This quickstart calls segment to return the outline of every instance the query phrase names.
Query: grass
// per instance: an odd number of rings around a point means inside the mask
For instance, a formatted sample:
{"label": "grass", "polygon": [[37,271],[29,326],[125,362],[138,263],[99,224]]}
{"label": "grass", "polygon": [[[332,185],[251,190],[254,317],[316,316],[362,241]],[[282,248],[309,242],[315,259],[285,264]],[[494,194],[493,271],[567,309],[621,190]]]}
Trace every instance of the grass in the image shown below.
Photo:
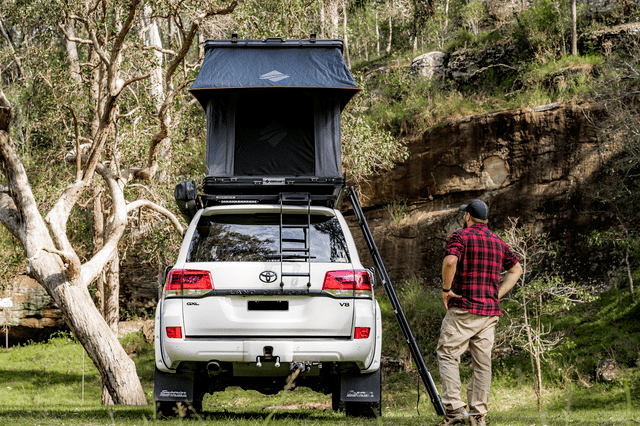
{"label": "grass", "polygon": [[[440,422],[414,366],[384,378],[382,397],[383,416],[378,419],[364,420],[348,418],[341,412],[331,411],[331,397],[300,388],[270,396],[234,388],[204,397],[203,412],[197,418],[189,420],[155,421],[153,402],[153,347],[145,342],[141,333],[132,333],[120,341],[135,362],[149,405],[142,407],[105,407],[101,405],[101,386],[97,371],[75,338],[60,332],[45,343],[33,343],[0,351],[0,425],[87,425],[204,424],[212,421],[225,425],[283,425],[287,424],[318,425],[434,425]],[[640,307],[638,296],[614,289],[599,296],[595,301],[559,315],[554,325],[557,329],[569,329],[566,340],[545,363],[543,410],[538,413],[528,358],[520,354],[495,359],[488,423],[492,426],[528,426],[581,425],[585,426],[634,425],[640,424],[640,372],[638,368],[640,349],[640,331],[637,320]],[[439,294],[430,293],[414,279],[396,285],[398,296],[436,384],[440,389],[437,368],[433,354],[444,309]],[[385,333],[383,354],[408,361],[406,347],[387,298],[380,295]],[[604,383],[595,381],[593,372],[597,359],[614,357],[622,367],[618,381]],[[471,378],[469,357],[463,357],[461,376],[463,384]]]}
{"label": "grass", "polygon": [[[104,407],[100,405],[100,387],[96,369],[88,363],[79,344],[67,336],[54,337],[47,343],[31,344],[0,353],[0,425],[140,425],[159,423],[164,425],[181,424],[202,424],[213,421],[220,424],[243,425],[288,424],[338,425],[347,424],[396,425],[435,424],[439,421],[421,384],[418,402],[418,380],[415,374],[399,373],[384,383],[383,418],[369,420],[351,419],[330,410],[330,397],[318,394],[303,388],[273,396],[265,396],[252,391],[233,389],[204,398],[204,411],[198,419],[155,422],[152,403],[152,380],[146,372],[140,376],[150,405],[145,407]],[[535,399],[528,383],[515,383],[502,376],[496,379],[493,387],[490,419],[492,426],[569,425],[582,425],[589,426],[637,424],[640,414],[636,401],[628,400],[624,388],[602,386],[594,389],[550,389],[545,392],[545,410],[539,414],[535,408]],[[143,365],[152,365],[152,351],[138,351],[135,359],[139,368]],[[84,400],[82,381],[84,371]]]}
{"label": "grass", "polygon": [[[97,371],[75,339],[65,334],[58,334],[46,343],[34,343],[0,351],[0,425],[90,425],[203,424],[212,422],[233,425],[299,424],[306,425],[393,425],[436,424],[441,419],[435,413],[424,387],[415,371],[401,371],[387,378],[383,384],[383,416],[378,419],[364,420],[347,418],[342,412],[332,412],[330,397],[302,388],[272,396],[234,388],[205,397],[202,415],[190,420],[155,421],[153,405],[153,348],[144,341],[141,334],[132,334],[122,339],[123,346],[135,361],[149,405],[144,407],[103,407],[100,402],[101,387]],[[588,387],[572,381],[545,389],[543,410],[539,414],[528,374],[495,362],[496,371],[492,388],[489,422],[492,426],[571,425],[597,426],[620,425],[637,425],[640,420],[639,398],[627,384],[608,384],[596,383]],[[400,292],[408,300],[417,300],[415,285],[410,283]],[[463,382],[468,380],[468,370],[463,368]],[[435,381],[439,382],[436,371],[432,371]]]}

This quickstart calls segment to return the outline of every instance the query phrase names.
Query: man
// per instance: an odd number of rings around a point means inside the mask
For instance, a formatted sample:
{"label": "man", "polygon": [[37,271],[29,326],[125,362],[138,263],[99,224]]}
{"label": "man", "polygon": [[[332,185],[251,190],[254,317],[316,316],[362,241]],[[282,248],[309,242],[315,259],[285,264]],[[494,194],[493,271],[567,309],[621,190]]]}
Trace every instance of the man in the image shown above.
{"label": "man", "polygon": [[[446,426],[470,420],[473,426],[486,426],[485,418],[488,408],[491,379],[491,354],[494,341],[494,330],[501,313],[499,301],[517,282],[523,271],[518,259],[509,246],[487,227],[488,207],[483,201],[477,199],[459,208],[464,212],[464,228],[453,233],[445,251],[442,271],[443,283],[443,300],[447,309],[437,347],[437,354],[443,389],[442,401],[447,411],[445,418],[438,426]],[[460,397],[461,387],[459,372],[460,356],[470,348],[473,371],[472,377],[467,387],[467,397],[469,413]],[[508,271],[500,285],[500,274],[503,269]]]}

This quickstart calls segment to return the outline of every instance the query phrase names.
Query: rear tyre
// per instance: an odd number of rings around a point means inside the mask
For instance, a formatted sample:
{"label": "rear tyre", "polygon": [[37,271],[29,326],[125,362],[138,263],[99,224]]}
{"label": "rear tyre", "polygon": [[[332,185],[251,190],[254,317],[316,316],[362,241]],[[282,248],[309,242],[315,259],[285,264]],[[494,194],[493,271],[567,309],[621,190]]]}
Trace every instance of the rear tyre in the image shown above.
{"label": "rear tyre", "polygon": [[373,418],[379,417],[382,415],[381,410],[381,402],[345,402],[345,407],[346,415],[350,417]]}

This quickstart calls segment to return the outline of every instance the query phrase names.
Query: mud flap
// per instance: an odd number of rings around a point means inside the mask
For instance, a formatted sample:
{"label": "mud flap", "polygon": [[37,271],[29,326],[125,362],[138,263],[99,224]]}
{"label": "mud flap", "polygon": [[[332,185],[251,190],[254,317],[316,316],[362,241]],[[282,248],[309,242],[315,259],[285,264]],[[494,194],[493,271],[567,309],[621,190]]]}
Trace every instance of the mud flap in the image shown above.
{"label": "mud flap", "polygon": [[379,368],[376,372],[365,374],[359,374],[345,373],[341,374],[340,393],[340,401],[349,402],[380,402],[381,398],[381,372]]}
{"label": "mud flap", "polygon": [[172,374],[163,372],[155,368],[154,391],[154,401],[184,402],[194,402],[194,371],[183,371]]}

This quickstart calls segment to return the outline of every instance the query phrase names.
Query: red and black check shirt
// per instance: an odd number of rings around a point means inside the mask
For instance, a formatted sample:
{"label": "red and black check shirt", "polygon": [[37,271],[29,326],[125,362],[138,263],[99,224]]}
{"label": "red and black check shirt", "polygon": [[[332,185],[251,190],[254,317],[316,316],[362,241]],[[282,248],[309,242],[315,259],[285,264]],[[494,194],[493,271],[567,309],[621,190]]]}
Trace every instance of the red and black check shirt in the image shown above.
{"label": "red and black check shirt", "polygon": [[453,292],[463,297],[459,298],[451,298],[448,304],[449,308],[458,307],[475,314],[488,316],[501,315],[498,297],[498,291],[501,271],[511,269],[519,260],[506,243],[499,238],[496,234],[489,230],[486,224],[475,224],[470,227],[453,233],[443,256],[453,255],[458,258],[457,267],[452,286]]}

